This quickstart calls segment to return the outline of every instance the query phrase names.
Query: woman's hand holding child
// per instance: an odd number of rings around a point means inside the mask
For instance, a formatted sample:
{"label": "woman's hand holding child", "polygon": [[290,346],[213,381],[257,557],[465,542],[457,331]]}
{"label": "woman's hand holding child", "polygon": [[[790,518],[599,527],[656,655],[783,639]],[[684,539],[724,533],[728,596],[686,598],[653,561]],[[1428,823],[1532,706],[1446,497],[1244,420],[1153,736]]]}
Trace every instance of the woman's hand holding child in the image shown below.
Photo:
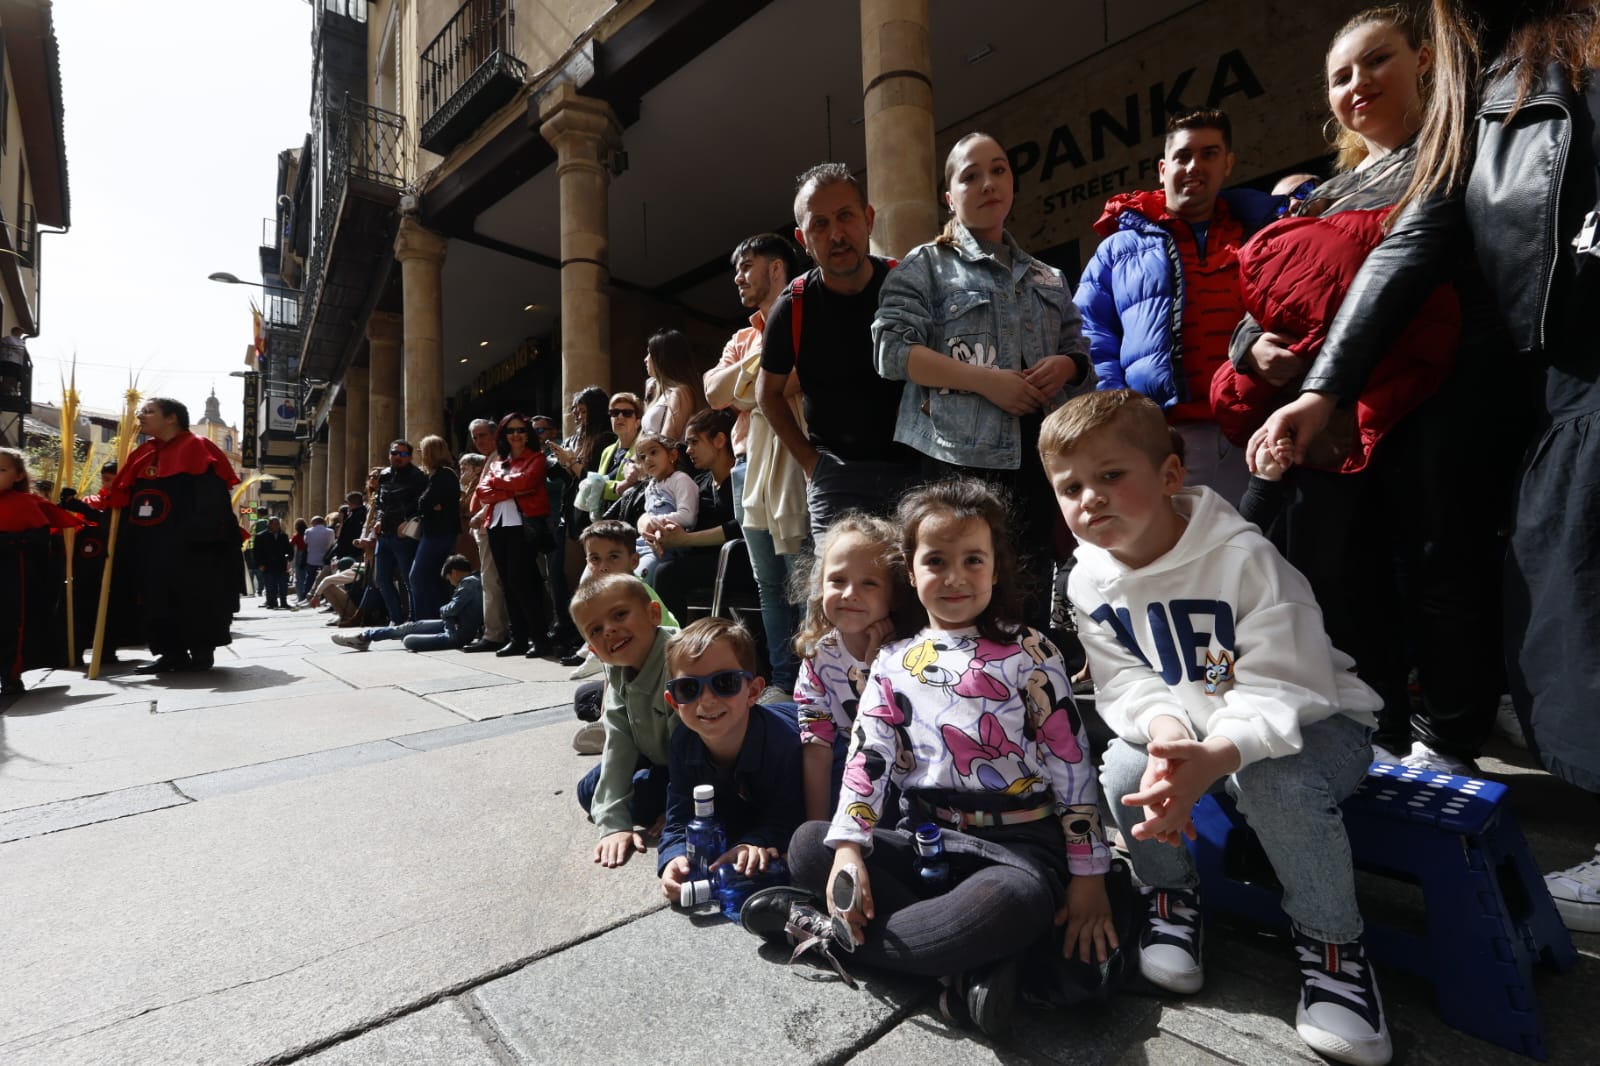
{"label": "woman's hand holding child", "polygon": [[1085,963],[1104,963],[1119,945],[1111,905],[1106,891],[1104,875],[1090,876],[1073,876],[1067,885],[1065,902],[1055,916],[1055,926],[1066,925],[1062,950],[1064,959],[1075,956]]}

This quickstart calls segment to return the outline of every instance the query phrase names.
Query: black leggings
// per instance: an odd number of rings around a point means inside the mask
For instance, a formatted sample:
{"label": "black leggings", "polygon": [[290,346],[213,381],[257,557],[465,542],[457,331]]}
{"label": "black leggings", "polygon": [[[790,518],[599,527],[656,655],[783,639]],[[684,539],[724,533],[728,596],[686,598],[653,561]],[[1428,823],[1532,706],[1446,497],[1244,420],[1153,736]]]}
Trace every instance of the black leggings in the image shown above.
{"label": "black leggings", "polygon": [[[951,855],[953,887],[941,896],[923,900],[909,887],[917,883],[910,833],[882,829],[874,831],[873,850],[865,859],[876,915],[868,927],[866,939],[850,958],[887,970],[933,977],[951,976],[1022,954],[1052,927],[1056,903],[1046,882],[1023,869],[966,855]],[[792,837],[787,859],[794,883],[822,897],[836,853],[824,841],[830,823],[814,821],[803,824]]]}
{"label": "black leggings", "polygon": [[[498,526],[489,528],[489,543],[504,594],[512,642],[527,643],[544,640],[548,626],[545,606],[546,602],[544,582],[539,570],[533,549],[522,526]],[[541,517],[531,521],[544,521]]]}

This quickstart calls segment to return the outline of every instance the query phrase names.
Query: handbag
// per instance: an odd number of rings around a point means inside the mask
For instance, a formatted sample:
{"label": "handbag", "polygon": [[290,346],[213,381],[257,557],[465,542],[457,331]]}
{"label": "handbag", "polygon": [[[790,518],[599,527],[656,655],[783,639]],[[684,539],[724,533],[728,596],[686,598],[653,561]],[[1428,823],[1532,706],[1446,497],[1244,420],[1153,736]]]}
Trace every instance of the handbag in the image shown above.
{"label": "handbag", "polygon": [[402,537],[415,540],[420,539],[421,531],[420,517],[414,517],[403,521],[397,528],[397,534]]}
{"label": "handbag", "polygon": [[648,481],[641,481],[624,491],[601,516],[605,519],[620,520],[636,527],[640,518],[644,515],[646,506],[645,493]]}

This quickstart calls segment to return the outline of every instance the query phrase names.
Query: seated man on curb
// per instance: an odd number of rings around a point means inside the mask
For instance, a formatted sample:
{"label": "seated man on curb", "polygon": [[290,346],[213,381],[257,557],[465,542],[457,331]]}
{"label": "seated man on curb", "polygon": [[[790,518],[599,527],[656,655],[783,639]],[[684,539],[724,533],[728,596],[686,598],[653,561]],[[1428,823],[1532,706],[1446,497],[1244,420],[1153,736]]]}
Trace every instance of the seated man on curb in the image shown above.
{"label": "seated man on curb", "polygon": [[610,869],[625,864],[633,852],[647,850],[646,832],[657,832],[665,812],[669,740],[680,719],[665,701],[666,643],[675,631],[660,626],[660,610],[643,582],[631,575],[611,574],[584,581],[574,593],[570,611],[581,636],[607,667],[603,717],[605,740],[601,761],[576,786],[578,801],[603,834],[594,852],[594,861]]}
{"label": "seated man on curb", "polygon": [[335,634],[330,638],[340,646],[365,651],[373,640],[402,639],[406,649],[414,652],[463,648],[480,634],[483,623],[482,589],[479,576],[472,574],[470,561],[458,554],[446,558],[441,574],[454,590],[451,599],[440,608],[440,618],[414,621],[394,626],[369,629],[350,634]]}

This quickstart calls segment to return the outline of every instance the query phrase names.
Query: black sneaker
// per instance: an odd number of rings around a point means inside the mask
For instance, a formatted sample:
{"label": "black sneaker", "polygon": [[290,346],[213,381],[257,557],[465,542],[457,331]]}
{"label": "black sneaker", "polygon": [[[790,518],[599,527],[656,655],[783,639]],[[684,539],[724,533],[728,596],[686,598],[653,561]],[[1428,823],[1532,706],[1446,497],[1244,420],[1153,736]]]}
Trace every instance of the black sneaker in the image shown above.
{"label": "black sneaker", "polygon": [[835,956],[835,949],[853,953],[855,945],[847,925],[840,919],[830,916],[816,908],[817,898],[803,889],[787,886],[775,886],[752,894],[740,909],[740,923],[746,930],[761,936],[771,943],[792,945],[794,950],[789,959],[791,963],[807,952],[814,951],[826,959],[847,986],[853,989],[858,986]]}
{"label": "black sneaker", "polygon": [[1335,1061],[1365,1066],[1384,1066],[1392,1058],[1392,1046],[1375,974],[1359,941],[1336,945],[1311,938],[1294,930],[1293,940],[1302,976],[1302,990],[1296,1014],[1296,1033],[1316,1052]]}
{"label": "black sneaker", "polygon": [[1009,1034],[1019,987],[1019,964],[1016,958],[1002,960],[983,970],[946,979],[940,994],[939,1007],[941,1014],[952,1023],[975,1027],[987,1037],[998,1039]]}
{"label": "black sneaker", "polygon": [[1146,905],[1146,924],[1139,938],[1139,970],[1147,980],[1165,990],[1186,994],[1197,993],[1203,985],[1202,946],[1203,937],[1198,906],[1198,892],[1185,890],[1168,890],[1146,887],[1140,889]]}

